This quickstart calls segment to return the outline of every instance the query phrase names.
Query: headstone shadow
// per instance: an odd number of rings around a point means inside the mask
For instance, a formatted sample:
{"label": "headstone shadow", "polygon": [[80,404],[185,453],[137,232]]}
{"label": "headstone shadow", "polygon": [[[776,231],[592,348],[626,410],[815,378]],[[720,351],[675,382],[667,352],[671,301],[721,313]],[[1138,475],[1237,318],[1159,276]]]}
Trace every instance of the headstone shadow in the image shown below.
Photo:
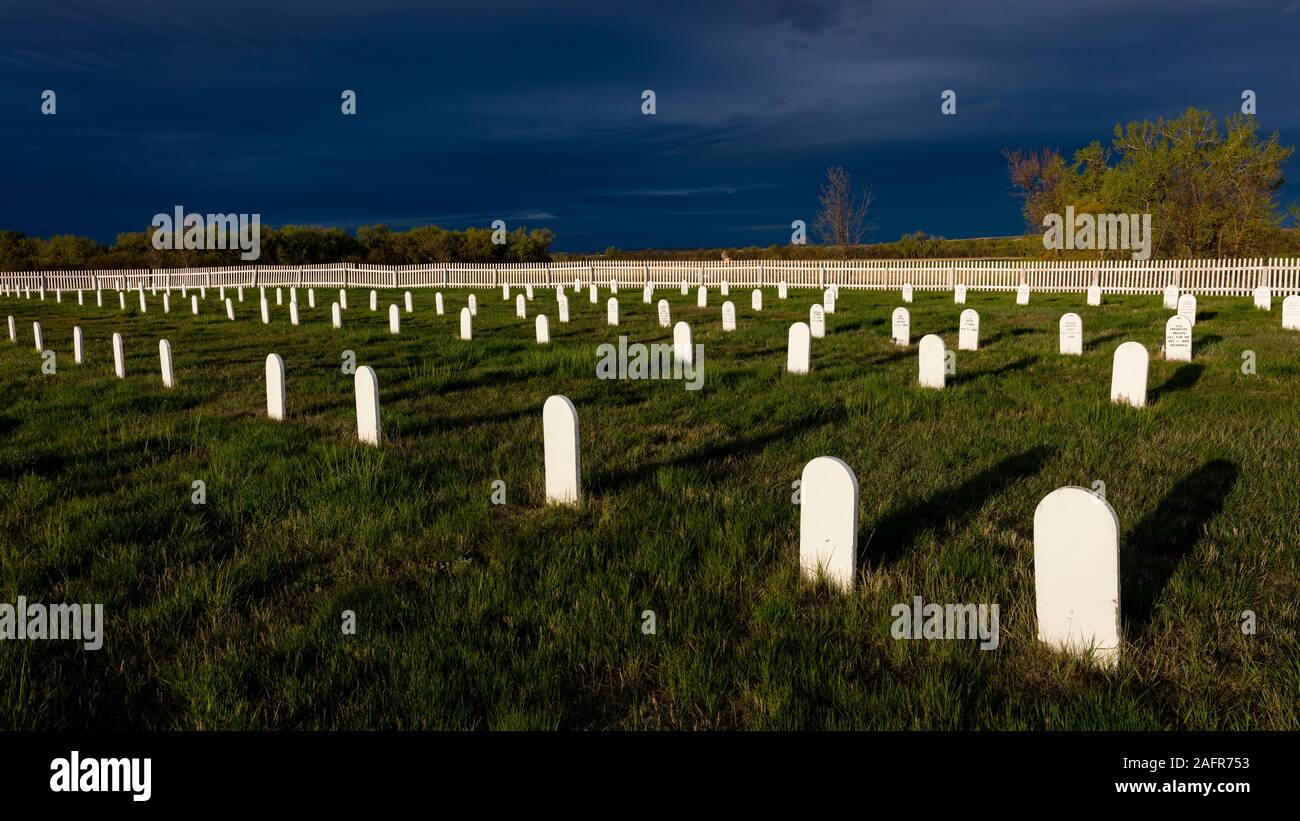
{"label": "headstone shadow", "polygon": [[1197,363],[1189,363],[1181,366],[1160,386],[1152,390],[1148,398],[1150,402],[1155,402],[1172,393],[1183,390],[1189,389],[1197,383],[1205,369],[1204,365]]}

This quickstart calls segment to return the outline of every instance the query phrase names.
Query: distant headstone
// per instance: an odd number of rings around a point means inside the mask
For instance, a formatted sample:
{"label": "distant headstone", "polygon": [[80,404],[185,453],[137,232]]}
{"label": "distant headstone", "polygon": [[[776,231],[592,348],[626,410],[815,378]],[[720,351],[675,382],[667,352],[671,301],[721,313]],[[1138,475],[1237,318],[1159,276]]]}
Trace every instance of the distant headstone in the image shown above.
{"label": "distant headstone", "polygon": [[277,287],[275,292],[276,306],[283,306],[283,289],[278,287]]}
{"label": "distant headstone", "polygon": [[476,295],[470,294],[467,301],[468,308],[472,316],[477,316],[477,304]]}
{"label": "distant headstone", "polygon": [[979,326],[980,318],[978,313],[972,309],[966,309],[961,312],[959,320],[959,351],[977,351],[979,346]]}
{"label": "distant headstone", "polygon": [[912,284],[904,284],[902,291],[902,300],[906,303],[912,303],[914,299],[914,290]]}
{"label": "distant headstone", "polygon": [[314,288],[308,288],[308,307],[315,310],[316,302]]}
{"label": "distant headstone", "polygon": [[824,338],[826,330],[824,306],[820,304],[814,304],[810,309],[809,325],[812,338]]}
{"label": "distant headstone", "polygon": [[332,304],[331,312],[332,326],[337,329],[342,327],[342,313],[340,304],[336,302]]}
{"label": "distant headstone", "polygon": [[404,304],[405,312],[409,314],[413,312],[413,295],[409,290],[404,292]]}
{"label": "distant headstone", "polygon": [[112,347],[114,359],[114,370],[116,377],[125,379],[125,369],[123,343],[120,333],[115,332],[112,336]]}
{"label": "distant headstone", "polygon": [[618,283],[616,278],[611,278],[609,281],[609,289],[611,293],[618,293]]}
{"label": "distant headstone", "polygon": [[1083,324],[1079,314],[1070,312],[1063,315],[1059,321],[1059,353],[1065,355],[1083,355]]}
{"label": "distant headstone", "polygon": [[369,300],[370,310],[373,312],[377,311],[378,307],[377,298],[377,291],[372,289],[369,294]]}
{"label": "distant headstone", "polygon": [[657,304],[658,320],[660,327],[667,328],[671,326],[670,308],[668,301],[664,299],[660,299]]}
{"label": "distant headstone", "polygon": [[162,338],[159,342],[160,370],[162,382],[165,388],[170,388],[174,387],[174,377],[172,353],[169,341]]}
{"label": "distant headstone", "polygon": [[593,282],[589,287],[588,291],[589,295],[589,302],[592,304],[598,304],[598,291],[596,286]]}
{"label": "distant headstone", "polygon": [[84,305],[84,291],[77,289],[77,297],[79,306]]}
{"label": "distant headstone", "polygon": [[1163,306],[1167,309],[1176,310],[1179,296],[1179,290],[1178,285],[1170,284],[1165,286],[1162,293],[1163,297]]}
{"label": "distant headstone", "polygon": [[538,314],[535,320],[536,342],[539,344],[547,344],[550,342],[548,318],[542,314]]}
{"label": "distant headstone", "polygon": [[17,343],[16,333],[15,318],[11,314],[8,318],[8,323],[9,337],[12,342]]}
{"label": "distant headstone", "polygon": [[35,350],[39,353],[44,352],[42,328],[39,321],[34,321],[32,324]]}
{"label": "distant headstone", "polygon": [[558,305],[559,321],[563,324],[567,324],[570,320],[570,311],[568,298],[561,292],[558,296]]}
{"label": "distant headstone", "polygon": [[1288,330],[1300,330],[1300,295],[1292,294],[1284,299],[1282,305],[1282,328]]}
{"label": "distant headstone", "polygon": [[436,315],[444,315],[444,302],[442,292],[435,292],[435,309]]}
{"label": "distant headstone", "polygon": [[291,324],[295,326],[300,325],[300,319],[298,303],[291,299],[289,306],[289,313]]}
{"label": "distant headstone", "polygon": [[1127,404],[1137,408],[1145,407],[1146,401],[1149,356],[1145,347],[1133,340],[1122,344],[1116,349],[1113,359],[1111,394],[1112,402]]}
{"label": "distant headstone", "polygon": [[689,293],[689,284],[687,280],[683,279],[680,285],[680,293],[683,297]]}
{"label": "distant headstone", "polygon": [[199,305],[197,296],[191,296],[191,307],[193,316],[199,314]]}
{"label": "distant headstone", "polygon": [[163,297],[162,304],[165,315],[170,313],[170,298],[169,293],[164,292]]}
{"label": "distant headstone", "polygon": [[607,324],[610,326],[619,326],[619,305],[616,297],[611,296],[607,301]]}
{"label": "distant headstone", "polygon": [[796,374],[807,374],[810,368],[811,330],[807,324],[802,322],[796,322],[790,326],[788,334],[787,371]]}
{"label": "distant headstone", "polygon": [[833,288],[829,288],[824,291],[822,301],[822,306],[826,314],[832,314],[835,312],[836,292]]}
{"label": "distant headstone", "polygon": [[139,305],[141,313],[147,313],[146,297],[142,286],[140,287],[138,296],[139,298]]}
{"label": "distant headstone", "polygon": [[120,308],[123,312],[126,309],[125,292],[119,292],[119,296]]}
{"label": "distant headstone", "polygon": [[734,304],[730,301],[725,301],[722,306],[722,328],[724,332],[736,331],[736,314]]}
{"label": "distant headstone", "polygon": [[103,297],[102,290],[96,288],[96,301],[97,307],[103,308]]}
{"label": "distant headstone", "polygon": [[510,297],[510,291],[508,283],[504,283],[502,286],[502,297],[503,301],[509,301]]}
{"label": "distant headstone", "polygon": [[674,327],[674,361],[679,362],[688,367],[693,364],[694,354],[691,326],[683,321],[678,321]]}
{"label": "distant headstone", "polygon": [[259,300],[260,304],[261,319],[264,324],[269,324],[270,319],[269,312],[269,306],[266,298],[262,298]]}
{"label": "distant headstone", "polygon": [[1100,286],[1094,284],[1087,289],[1086,301],[1089,306],[1100,306],[1102,303],[1102,292]]}
{"label": "distant headstone", "polygon": [[359,442],[378,446],[381,436],[381,423],[377,376],[372,367],[363,365],[357,368],[355,375],[355,398]]}
{"label": "distant headstone", "polygon": [[73,342],[74,364],[83,364],[84,356],[84,342],[82,329],[78,326],[74,326],[73,331]]}
{"label": "distant headstone", "polygon": [[856,476],[847,464],[835,457],[821,456],[808,462],[802,472],[800,486],[800,570],[804,578],[815,579],[822,575],[831,583],[845,590],[852,588],[857,571],[857,536],[859,491]]}
{"label": "distant headstone", "polygon": [[652,304],[653,300],[653,287],[648,283],[643,289],[643,304]]}
{"label": "distant headstone", "polygon": [[899,307],[893,311],[891,319],[891,340],[895,345],[906,346],[910,345],[910,314],[907,308]]}
{"label": "distant headstone", "polygon": [[1259,286],[1253,292],[1254,306],[1259,309],[1271,311],[1272,297],[1271,289],[1266,286]]}
{"label": "distant headstone", "polygon": [[1078,655],[1092,654],[1092,658],[1104,666],[1113,667],[1118,661],[1120,637],[1119,523],[1116,514],[1104,498],[1082,487],[1061,487],[1044,497],[1035,510],[1033,533],[1036,612],[1039,640],[1057,649]]}
{"label": "distant headstone", "polygon": [[340,289],[338,304],[341,310],[347,310],[348,306],[347,299],[347,293],[346,289]]}
{"label": "distant headstone", "polygon": [[525,284],[525,294],[527,298],[530,302],[534,297],[534,290],[532,284]]}
{"label": "distant headstone", "polygon": [[942,338],[933,334],[928,334],[921,338],[918,348],[919,358],[919,385],[924,387],[941,389],[945,387],[945,351]]}
{"label": "distant headstone", "polygon": [[242,303],[244,300],[244,286],[237,286],[237,300]]}
{"label": "distant headstone", "polygon": [[707,306],[707,290],[705,286],[701,285],[697,290],[697,307],[704,308]]}
{"label": "distant headstone", "polygon": [[526,318],[526,300],[523,294],[517,294],[516,299],[515,306],[517,318]]}
{"label": "distant headstone", "polygon": [[1192,358],[1192,326],[1182,314],[1176,314],[1167,320],[1165,330],[1165,337],[1164,356],[1167,361],[1177,361],[1190,362]]}
{"label": "distant headstone", "polygon": [[1190,293],[1184,293],[1178,299],[1178,304],[1177,311],[1178,315],[1183,316],[1194,326],[1196,322],[1197,302],[1196,297]]}
{"label": "distant headstone", "polygon": [[751,297],[751,310],[758,312],[762,311],[763,307],[763,297],[761,289],[753,289]]}
{"label": "distant headstone", "polygon": [[546,400],[543,410],[544,456],[545,472],[545,490],[546,502],[554,504],[577,504],[580,498],[580,436],[578,415],[572,401],[562,395],[553,395]]}
{"label": "distant headstone", "polygon": [[967,297],[967,286],[963,284],[957,284],[954,288],[954,300],[955,304],[965,304]]}
{"label": "distant headstone", "polygon": [[778,297],[781,301],[787,299],[788,295],[788,284],[784,281],[778,282]]}
{"label": "distant headstone", "polygon": [[389,330],[390,334],[396,335],[400,333],[400,310],[396,304],[390,304],[389,313]]}
{"label": "distant headstone", "polygon": [[283,360],[278,354],[272,353],[267,356],[265,363],[265,375],[267,414],[270,419],[280,421],[284,420],[286,413],[286,395],[285,368]]}
{"label": "distant headstone", "polygon": [[298,301],[297,290],[296,286],[291,286],[289,291],[290,297],[290,302],[295,303]]}
{"label": "distant headstone", "polygon": [[1017,288],[1016,295],[1016,305],[1028,305],[1030,297],[1030,289],[1028,283],[1023,283]]}
{"label": "distant headstone", "polygon": [[472,340],[472,313],[469,307],[464,307],[460,313],[460,319],[459,338],[462,340]]}
{"label": "distant headstone", "polygon": [[730,292],[729,288],[729,284],[725,279],[720,286],[720,294],[723,296],[729,296]]}

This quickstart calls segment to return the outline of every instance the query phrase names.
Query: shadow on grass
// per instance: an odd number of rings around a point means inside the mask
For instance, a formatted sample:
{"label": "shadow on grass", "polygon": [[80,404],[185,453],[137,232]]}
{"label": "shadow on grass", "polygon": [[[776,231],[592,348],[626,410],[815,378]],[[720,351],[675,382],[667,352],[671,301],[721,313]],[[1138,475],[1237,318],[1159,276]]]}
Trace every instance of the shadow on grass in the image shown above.
{"label": "shadow on grass", "polygon": [[1155,402],[1171,393],[1191,388],[1198,382],[1205,368],[1201,363],[1189,363],[1181,366],[1172,374],[1166,382],[1152,391],[1149,396],[1150,402]]}
{"label": "shadow on grass", "polygon": [[1152,512],[1135,525],[1121,542],[1121,610],[1123,622],[1129,631],[1142,633],[1149,625],[1155,604],[1180,564],[1195,549],[1205,525],[1221,511],[1225,500],[1236,484],[1239,472],[1235,464],[1223,459],[1215,459],[1204,464],[1178,482]]}
{"label": "shadow on grass", "polygon": [[896,560],[922,532],[931,531],[940,539],[953,531],[989,500],[1008,489],[1014,483],[1037,474],[1058,449],[1048,446],[1037,446],[1005,459],[956,486],[936,493],[921,501],[890,514],[876,523],[859,557],[859,571],[872,567],[881,567]]}
{"label": "shadow on grass", "polygon": [[956,386],[965,385],[985,377],[999,376],[1008,373],[1024,370],[1039,360],[1039,355],[1030,355],[994,369],[972,372],[964,374],[959,373],[952,377],[952,384]]}

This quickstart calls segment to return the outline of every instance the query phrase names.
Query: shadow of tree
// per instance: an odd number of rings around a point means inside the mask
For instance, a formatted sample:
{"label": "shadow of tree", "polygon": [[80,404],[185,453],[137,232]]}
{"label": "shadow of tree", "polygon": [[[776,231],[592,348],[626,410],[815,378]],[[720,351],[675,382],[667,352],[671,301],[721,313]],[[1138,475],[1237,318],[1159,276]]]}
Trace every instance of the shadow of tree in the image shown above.
{"label": "shadow of tree", "polygon": [[1205,525],[1221,511],[1225,500],[1236,484],[1239,471],[1235,464],[1222,458],[1207,462],[1179,481],[1152,511],[1132,528],[1122,542],[1120,562],[1122,618],[1126,626],[1138,633],[1145,631],[1150,621],[1155,604],[1180,564],[1196,547]]}

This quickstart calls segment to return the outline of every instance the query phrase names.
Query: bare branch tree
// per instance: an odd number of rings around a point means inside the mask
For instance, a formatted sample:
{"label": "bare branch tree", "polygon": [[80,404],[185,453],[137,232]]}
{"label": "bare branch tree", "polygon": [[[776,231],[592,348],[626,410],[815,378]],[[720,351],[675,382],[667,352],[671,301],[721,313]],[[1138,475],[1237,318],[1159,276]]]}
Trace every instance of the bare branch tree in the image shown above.
{"label": "bare branch tree", "polygon": [[823,243],[837,246],[845,257],[849,247],[861,243],[868,227],[866,221],[870,208],[872,197],[871,189],[867,188],[856,197],[853,191],[849,174],[842,166],[833,166],[827,170],[827,180],[821,187],[820,201],[821,209],[814,224],[814,230]]}

